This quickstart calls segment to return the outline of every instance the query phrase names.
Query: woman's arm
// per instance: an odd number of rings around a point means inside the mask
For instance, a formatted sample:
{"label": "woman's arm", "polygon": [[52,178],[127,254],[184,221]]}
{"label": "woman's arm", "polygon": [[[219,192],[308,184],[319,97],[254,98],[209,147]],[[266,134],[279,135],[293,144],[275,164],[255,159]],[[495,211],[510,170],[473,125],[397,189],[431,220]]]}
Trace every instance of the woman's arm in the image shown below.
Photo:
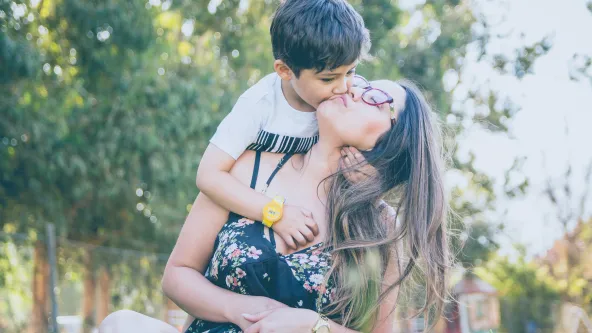
{"label": "woman's arm", "polygon": [[[395,317],[395,307],[397,300],[399,288],[397,287],[390,291],[380,304],[377,324],[372,331],[372,333],[389,333],[393,332]],[[396,282],[399,276],[398,258],[396,256],[392,256],[385,273],[385,278],[383,282],[383,292],[386,292],[387,288]],[[351,333],[358,332],[336,323],[330,320],[331,333]],[[316,324],[316,319],[313,324]]]}
{"label": "woman's arm", "polygon": [[262,213],[264,207],[270,200],[267,196],[252,189],[248,185],[236,179],[230,172],[236,162],[234,158],[221,149],[211,143],[205,151],[198,168],[198,172],[196,178],[196,183],[201,192],[206,193],[212,200],[226,209],[251,219],[258,221],[263,218]]}
{"label": "woman's arm", "polygon": [[[380,305],[379,316],[376,326],[372,332],[375,333],[388,333],[393,332],[393,328],[395,320],[395,307],[398,299],[399,291],[399,285],[388,293]],[[402,248],[399,244],[395,244],[391,250],[391,255],[385,271],[383,283],[383,293],[387,291],[389,287],[395,284],[400,277],[401,271],[401,254]],[[397,211],[391,206],[383,200],[381,200],[381,218],[387,226],[390,232],[395,232],[399,227],[397,217]]]}
{"label": "woman's arm", "polygon": [[[386,296],[380,304],[378,318],[376,325],[371,333],[389,333],[393,332],[395,317],[395,307],[397,302],[399,291],[398,286],[388,292]],[[400,276],[400,253],[396,244],[393,248],[384,276],[382,292],[387,292],[388,288],[394,284]],[[386,203],[384,200],[380,200],[379,206],[382,207],[381,214],[381,218],[387,225],[389,229],[393,231],[397,228],[396,217],[396,212],[394,208]],[[330,322],[331,332],[343,332],[352,333],[357,331],[348,328],[331,321]]]}
{"label": "woman's arm", "polygon": [[247,327],[249,323],[242,318],[241,313],[254,313],[283,305],[271,299],[266,298],[241,295],[216,286],[203,276],[213,252],[216,236],[228,218],[228,212],[213,202],[203,194],[199,194],[194,203],[181,231],[174,249],[167,263],[162,281],[162,287],[165,294],[185,311],[195,317],[216,322],[230,322],[238,325],[243,328]]}
{"label": "woman's arm", "polygon": [[[375,333],[391,333],[393,330],[395,319],[395,307],[398,299],[399,291],[399,285],[388,292],[388,293],[380,305],[378,319],[376,326],[372,332]],[[400,269],[399,252],[394,248],[384,276],[383,287],[383,292],[387,291],[388,287],[394,284],[400,276]]]}

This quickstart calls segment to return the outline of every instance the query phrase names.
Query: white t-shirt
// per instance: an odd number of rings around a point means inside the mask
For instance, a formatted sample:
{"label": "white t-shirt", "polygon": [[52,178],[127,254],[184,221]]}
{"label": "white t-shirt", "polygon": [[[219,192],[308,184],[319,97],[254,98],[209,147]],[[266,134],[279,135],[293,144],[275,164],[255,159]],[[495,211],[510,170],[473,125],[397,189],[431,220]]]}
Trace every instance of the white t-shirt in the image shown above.
{"label": "white t-shirt", "polygon": [[308,151],[318,139],[318,126],[315,112],[305,112],[299,111],[290,106],[283,93],[281,85],[281,79],[275,72],[263,78],[240,96],[230,113],[221,122],[210,142],[236,159],[247,149],[281,153],[302,153]]}

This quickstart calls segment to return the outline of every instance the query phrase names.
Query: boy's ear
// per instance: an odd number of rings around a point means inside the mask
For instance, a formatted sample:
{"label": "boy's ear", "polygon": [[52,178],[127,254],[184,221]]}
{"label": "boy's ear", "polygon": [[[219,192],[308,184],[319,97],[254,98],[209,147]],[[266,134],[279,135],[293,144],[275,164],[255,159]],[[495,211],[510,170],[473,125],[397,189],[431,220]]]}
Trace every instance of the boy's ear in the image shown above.
{"label": "boy's ear", "polygon": [[294,74],[290,68],[281,60],[278,59],[274,61],[274,68],[275,72],[279,75],[281,79],[286,80],[286,81],[291,79],[294,75]]}

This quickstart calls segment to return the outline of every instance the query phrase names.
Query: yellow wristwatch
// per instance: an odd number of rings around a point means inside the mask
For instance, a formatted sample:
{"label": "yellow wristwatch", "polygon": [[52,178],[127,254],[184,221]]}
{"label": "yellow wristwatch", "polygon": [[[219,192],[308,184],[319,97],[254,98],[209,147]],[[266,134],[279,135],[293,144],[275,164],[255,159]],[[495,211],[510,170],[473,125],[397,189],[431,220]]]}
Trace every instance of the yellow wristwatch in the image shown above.
{"label": "yellow wristwatch", "polygon": [[280,196],[275,196],[272,201],[265,205],[263,209],[263,219],[262,223],[266,226],[270,228],[278,221],[282,218],[285,199]]}
{"label": "yellow wristwatch", "polygon": [[329,319],[325,316],[319,313],[319,317],[315,325],[312,329],[312,333],[330,333],[330,326]]}

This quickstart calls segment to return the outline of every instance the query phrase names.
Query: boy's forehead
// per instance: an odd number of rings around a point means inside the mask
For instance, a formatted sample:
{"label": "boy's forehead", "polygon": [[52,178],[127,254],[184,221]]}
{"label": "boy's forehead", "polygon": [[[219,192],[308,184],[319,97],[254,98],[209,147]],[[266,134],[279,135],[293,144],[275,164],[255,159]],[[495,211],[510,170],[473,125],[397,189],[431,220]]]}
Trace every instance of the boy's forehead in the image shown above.
{"label": "boy's forehead", "polygon": [[352,63],[353,64],[343,65],[342,66],[332,69],[326,69],[319,72],[318,74],[339,74],[346,73],[357,66],[358,64],[357,60],[356,62]]}

